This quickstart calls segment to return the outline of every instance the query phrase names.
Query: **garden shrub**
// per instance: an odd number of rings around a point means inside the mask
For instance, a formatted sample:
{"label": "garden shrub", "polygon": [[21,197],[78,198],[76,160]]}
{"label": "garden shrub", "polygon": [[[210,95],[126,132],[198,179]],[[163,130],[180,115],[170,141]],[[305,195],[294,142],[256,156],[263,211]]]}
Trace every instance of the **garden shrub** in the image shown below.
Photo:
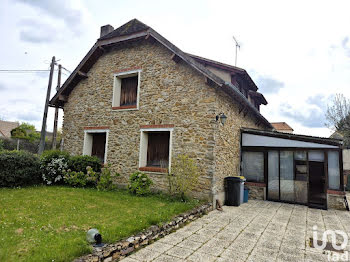
{"label": "garden shrub", "polygon": [[96,187],[97,187],[98,190],[111,190],[115,188],[115,186],[113,183],[113,179],[118,176],[120,176],[120,174],[116,173],[113,174],[110,169],[110,165],[107,166],[102,168],[102,170],[98,178]]}
{"label": "garden shrub", "polygon": [[186,155],[181,154],[173,159],[171,169],[171,173],[168,174],[169,190],[170,194],[174,196],[179,197],[184,201],[188,198],[188,193],[192,191],[198,184],[199,172],[198,168],[194,160],[190,158]]}
{"label": "garden shrub", "polygon": [[45,152],[41,155],[40,164],[40,165],[42,173],[42,178],[44,182],[48,185],[53,184],[62,184],[64,176],[65,173],[68,168],[68,164],[69,158],[70,158],[69,153],[57,150],[50,150],[46,151],[43,151]]}
{"label": "garden shrub", "polygon": [[27,152],[21,151],[7,151],[5,150],[0,152],[0,187],[13,187],[20,186],[33,185],[41,183],[41,179],[40,164],[39,158],[35,155]]}
{"label": "garden shrub", "polygon": [[98,172],[102,171],[101,170],[101,163],[100,159],[95,156],[82,155],[78,155],[76,156],[71,156],[69,160],[68,165],[69,169],[70,169],[77,172],[85,172],[87,171],[87,167],[91,167],[93,171]]}
{"label": "garden shrub", "polygon": [[145,174],[140,172],[136,172],[132,174],[129,179],[129,183],[128,188],[131,193],[138,195],[145,195],[150,193],[150,185],[154,184],[153,183],[151,179]]}
{"label": "garden shrub", "polygon": [[84,172],[80,171],[79,172],[68,170],[67,170],[64,175],[64,182],[72,186],[84,187],[87,183],[87,176]]}
{"label": "garden shrub", "polygon": [[113,178],[120,175],[117,173],[113,174],[108,167],[102,168],[101,172],[95,172],[92,167],[88,166],[85,173],[81,171],[73,171],[69,169],[65,172],[64,178],[64,182],[72,186],[81,187],[89,186],[93,186],[100,190],[111,190],[115,188],[113,182]]}

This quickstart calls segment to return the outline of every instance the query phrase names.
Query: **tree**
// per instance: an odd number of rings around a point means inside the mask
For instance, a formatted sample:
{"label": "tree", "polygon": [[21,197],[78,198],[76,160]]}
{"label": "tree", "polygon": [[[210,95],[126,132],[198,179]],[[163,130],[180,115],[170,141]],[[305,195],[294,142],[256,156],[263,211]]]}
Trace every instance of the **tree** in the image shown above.
{"label": "tree", "polygon": [[40,138],[40,134],[36,132],[35,127],[34,125],[31,125],[27,123],[22,123],[22,124],[12,130],[11,131],[11,137],[14,138],[20,139],[24,139],[28,140],[32,142],[39,139]]}
{"label": "tree", "polygon": [[333,129],[339,133],[344,137],[344,145],[350,145],[350,100],[345,97],[344,95],[340,94],[336,94],[331,103],[332,104],[328,106],[326,114],[327,126]]}
{"label": "tree", "polygon": [[350,100],[345,97],[344,95],[340,94],[336,94],[332,101],[330,106],[329,104],[327,110],[326,114],[327,126],[336,129],[334,130],[338,130],[341,123],[350,113]]}

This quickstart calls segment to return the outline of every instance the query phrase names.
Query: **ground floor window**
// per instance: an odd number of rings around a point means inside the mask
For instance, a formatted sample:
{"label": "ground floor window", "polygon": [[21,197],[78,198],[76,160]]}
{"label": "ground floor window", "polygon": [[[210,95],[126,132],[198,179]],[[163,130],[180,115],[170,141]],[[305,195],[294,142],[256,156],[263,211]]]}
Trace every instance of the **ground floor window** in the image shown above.
{"label": "ground floor window", "polygon": [[107,150],[108,130],[85,130],[84,141],[83,154],[86,155],[94,156],[98,157],[101,161],[103,163],[107,162],[106,161],[107,153]]}
{"label": "ground floor window", "polygon": [[172,129],[169,130],[165,129],[152,129],[148,130],[141,130],[140,153],[140,157],[139,164],[140,169],[144,171],[163,172],[170,168],[171,151]]}
{"label": "ground floor window", "polygon": [[243,176],[248,180],[246,181],[257,182],[264,182],[264,153],[262,152],[251,152],[247,151],[242,153],[242,168]]}
{"label": "ground floor window", "polygon": [[147,159],[147,166],[156,167],[167,168],[169,163],[169,150],[170,132],[149,132],[148,135]]}

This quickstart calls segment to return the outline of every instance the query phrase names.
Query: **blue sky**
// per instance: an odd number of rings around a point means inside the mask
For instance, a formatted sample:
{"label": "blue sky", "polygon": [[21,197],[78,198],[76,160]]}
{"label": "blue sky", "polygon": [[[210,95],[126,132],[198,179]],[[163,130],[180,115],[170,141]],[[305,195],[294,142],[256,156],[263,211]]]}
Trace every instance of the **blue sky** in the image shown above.
{"label": "blue sky", "polygon": [[[347,12],[350,8],[350,1],[178,1],[98,1],[38,0],[34,1],[18,0],[0,0],[0,28],[3,41],[0,42],[0,69],[48,69],[51,58],[54,54],[63,66],[72,71],[91,47],[99,36],[100,26],[107,24],[117,27],[132,19],[136,18],[150,26],[174,44],[184,51],[234,65],[235,47],[232,37],[234,34],[242,46],[238,54],[238,66],[246,69],[270,103],[262,108],[262,114],[270,121],[285,121],[293,127],[296,133],[323,136],[327,136],[332,132],[325,127],[324,114],[330,99],[336,93],[342,93],[350,99],[350,17]],[[26,74],[0,73],[0,117],[6,120],[32,122],[39,130],[41,121],[47,85],[48,72]],[[48,130],[52,129],[53,121],[53,110],[49,110]]]}

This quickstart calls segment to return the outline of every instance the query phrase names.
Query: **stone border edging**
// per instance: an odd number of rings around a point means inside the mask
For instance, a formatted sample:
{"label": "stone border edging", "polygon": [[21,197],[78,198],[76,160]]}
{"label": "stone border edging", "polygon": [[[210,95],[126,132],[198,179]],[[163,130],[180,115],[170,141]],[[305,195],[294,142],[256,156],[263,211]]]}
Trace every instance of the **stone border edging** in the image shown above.
{"label": "stone border edging", "polygon": [[100,248],[94,247],[92,253],[88,255],[80,257],[74,260],[74,262],[108,262],[121,259],[125,257],[134,251],[149,244],[156,239],[161,238],[169,234],[174,230],[185,224],[185,223],[193,221],[207,213],[212,210],[212,204],[208,203],[182,214],[177,216],[171,221],[160,226],[154,225],[143,231],[135,235],[125,238],[118,242],[114,244],[108,244]]}

